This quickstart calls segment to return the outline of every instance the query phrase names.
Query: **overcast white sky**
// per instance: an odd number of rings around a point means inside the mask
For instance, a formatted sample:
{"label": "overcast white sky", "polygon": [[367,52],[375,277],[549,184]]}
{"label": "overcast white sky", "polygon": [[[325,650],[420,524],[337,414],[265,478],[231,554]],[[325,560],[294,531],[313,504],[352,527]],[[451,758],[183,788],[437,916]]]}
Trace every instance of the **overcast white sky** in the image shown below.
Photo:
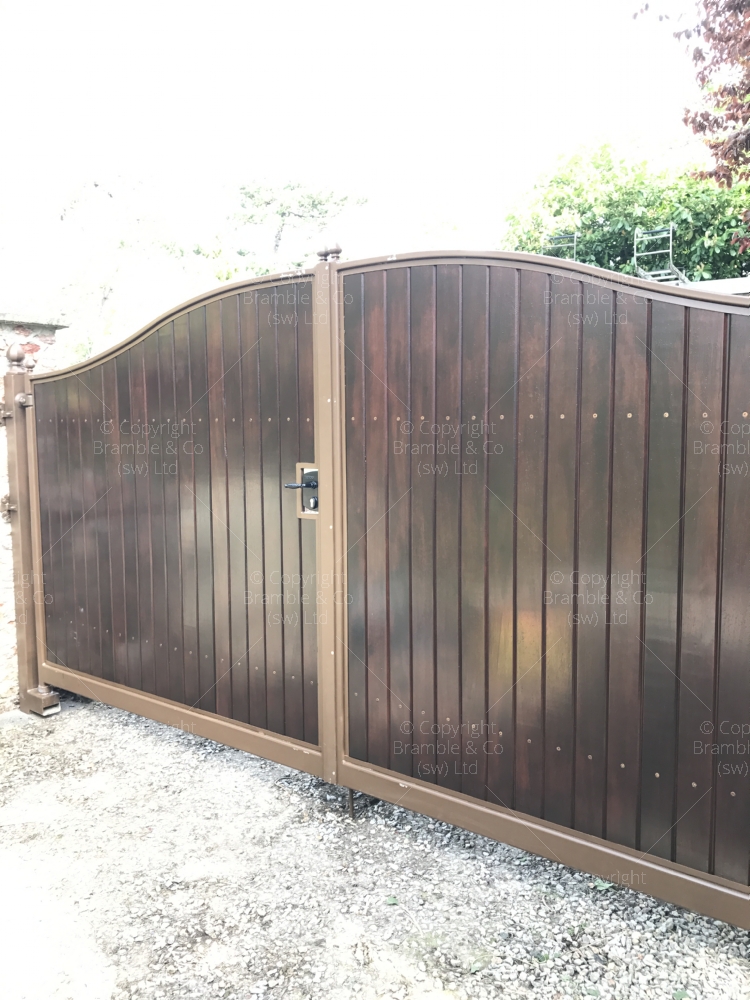
{"label": "overcast white sky", "polygon": [[[366,207],[348,212],[329,235],[340,240],[348,257],[429,248],[494,248],[505,216],[539,173],[550,168],[558,156],[604,141],[657,166],[699,157],[701,147],[681,122],[683,107],[696,98],[693,67],[668,25],[651,15],[632,20],[640,0],[538,0],[532,2],[380,2],[192,3],[0,0],[3,148],[0,160],[0,312],[67,313],[78,325],[98,322],[90,304],[104,286],[114,287],[105,324],[120,339],[137,323],[214,283],[204,271],[176,278],[140,251],[134,233],[189,243],[219,230],[240,184],[292,180],[368,198]],[[661,10],[693,11],[692,0],[664,0]],[[121,240],[132,246],[128,265],[112,264]]]}

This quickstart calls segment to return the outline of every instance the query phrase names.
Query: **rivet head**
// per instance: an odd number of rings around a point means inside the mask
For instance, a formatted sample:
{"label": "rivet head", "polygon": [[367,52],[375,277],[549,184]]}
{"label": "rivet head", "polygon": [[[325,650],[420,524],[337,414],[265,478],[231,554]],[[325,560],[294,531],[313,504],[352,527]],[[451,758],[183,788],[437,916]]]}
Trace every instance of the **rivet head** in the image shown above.
{"label": "rivet head", "polygon": [[655,777],[658,778],[660,777],[660,773],[659,772],[655,772]]}
{"label": "rivet head", "polygon": [[696,782],[692,782],[692,786],[693,788],[697,788],[697,784]]}

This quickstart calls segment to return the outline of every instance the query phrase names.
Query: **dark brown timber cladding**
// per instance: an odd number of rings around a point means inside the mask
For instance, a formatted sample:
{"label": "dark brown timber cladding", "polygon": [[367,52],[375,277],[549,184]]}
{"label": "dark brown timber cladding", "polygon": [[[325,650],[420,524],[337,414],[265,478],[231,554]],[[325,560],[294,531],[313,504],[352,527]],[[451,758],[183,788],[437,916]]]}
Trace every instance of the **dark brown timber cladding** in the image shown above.
{"label": "dark brown timber cladding", "polygon": [[[747,885],[749,850],[750,629],[746,577],[750,554],[750,417],[750,320],[633,293],[601,279],[521,267],[444,260],[345,271],[343,285],[347,510],[349,752],[350,756]],[[53,512],[45,530],[62,521],[69,515]],[[61,554],[77,567],[75,544]]]}
{"label": "dark brown timber cladding", "polygon": [[184,313],[118,355],[79,374],[35,383],[48,661],[317,745],[317,683],[315,523],[296,518],[296,495],[282,486],[295,480],[296,462],[314,462],[312,307],[311,283],[303,281],[236,292]]}

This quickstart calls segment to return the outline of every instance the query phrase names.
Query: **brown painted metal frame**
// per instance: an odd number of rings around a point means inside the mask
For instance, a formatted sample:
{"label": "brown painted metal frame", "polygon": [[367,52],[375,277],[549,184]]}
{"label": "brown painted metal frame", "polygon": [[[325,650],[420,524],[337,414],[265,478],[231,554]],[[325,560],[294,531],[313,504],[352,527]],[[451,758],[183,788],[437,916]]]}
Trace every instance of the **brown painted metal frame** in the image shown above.
{"label": "brown painted metal frame", "polygon": [[[315,269],[229,285],[177,307],[112,350],[64,371],[30,378],[22,373],[5,376],[6,402],[24,389],[33,393],[34,383],[80,372],[122,352],[170,320],[193,308],[246,288],[278,284],[312,275],[314,308],[315,460],[320,471],[320,513],[317,517],[318,587],[324,612],[318,623],[319,699],[319,746],[315,747],[54,664],[46,658],[44,606],[36,601],[33,621],[19,625],[19,676],[22,688],[22,709],[39,712],[37,685],[50,684],[216,740],[451,823],[607,879],[616,871],[633,873],[632,886],[661,898],[750,929],[750,889],[746,886],[637,851],[441,787],[353,759],[349,754],[347,691],[346,499],[343,314],[343,277],[347,272],[398,267],[419,262],[509,264],[524,269],[584,277],[611,289],[643,294],[650,300],[696,306],[726,314],[750,316],[750,300],[709,294],[692,289],[666,287],[579,264],[524,254],[430,252],[351,262],[322,261]],[[18,508],[13,529],[15,573],[32,573],[41,563],[41,533],[34,422],[26,419],[22,406],[15,404],[10,446],[11,500]]]}

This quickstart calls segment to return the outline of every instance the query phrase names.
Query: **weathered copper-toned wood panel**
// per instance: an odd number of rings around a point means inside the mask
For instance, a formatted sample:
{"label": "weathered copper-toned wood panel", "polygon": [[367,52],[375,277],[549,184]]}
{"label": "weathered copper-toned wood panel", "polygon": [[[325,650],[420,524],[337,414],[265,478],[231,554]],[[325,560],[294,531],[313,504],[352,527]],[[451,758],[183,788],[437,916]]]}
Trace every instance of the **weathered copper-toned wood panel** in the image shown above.
{"label": "weathered copper-toned wood panel", "polygon": [[[514,800],[516,636],[514,579],[515,545],[517,520],[514,516],[517,408],[516,404],[519,375],[519,321],[518,302],[520,286],[519,274],[513,269],[492,267],[489,276],[489,335],[488,404],[485,416],[488,462],[487,481],[488,503],[487,597],[488,605],[487,735],[489,751],[487,765],[489,800],[503,806],[511,806]],[[440,385],[445,376],[441,372]]]}
{"label": "weathered copper-toned wood panel", "polygon": [[607,619],[609,667],[608,680],[606,789],[606,835],[608,839],[635,848],[638,841],[639,754],[641,717],[643,606],[639,585],[644,547],[644,498],[648,417],[648,305],[643,299],[618,293],[614,300],[615,341],[612,446],[612,488],[608,601],[604,611]]}
{"label": "weathered copper-toned wood panel", "polygon": [[750,396],[750,319],[733,316],[729,321],[726,367],[727,373],[722,421],[722,450],[718,458],[718,469],[722,483],[721,565],[720,570],[721,606],[719,625],[719,669],[717,699],[717,734],[713,741],[727,748],[718,755],[714,796],[715,825],[713,870],[718,876],[747,883],[750,858],[750,801],[748,751],[750,747],[750,605],[747,591],[748,569],[750,565],[750,420],[747,416]]}
{"label": "weathered copper-toned wood panel", "polygon": [[575,829],[603,837],[605,826],[604,803],[605,796],[608,645],[607,603],[609,576],[609,539],[611,492],[611,435],[613,392],[613,311],[614,293],[609,289],[582,282],[581,408],[579,460],[577,592],[574,612],[577,626],[576,697]]}
{"label": "weathered copper-toned wood panel", "polygon": [[[462,792],[483,798],[486,793],[486,755],[477,751],[484,741],[483,723],[486,710],[486,540],[488,493],[486,486],[486,467],[484,417],[489,404],[487,398],[488,328],[488,268],[477,265],[462,267],[461,314],[461,375],[460,446],[459,460],[452,473],[459,478],[460,508],[460,663],[462,770]],[[424,517],[423,511],[415,509],[411,517]],[[419,372],[412,371],[412,384],[421,376]]]}
{"label": "weathered copper-toned wood panel", "polygon": [[[421,259],[417,263],[348,267],[343,283],[348,559],[349,755],[747,885],[749,795],[740,751],[709,745],[743,741],[742,723],[750,714],[750,682],[746,664],[750,627],[743,576],[750,553],[746,551],[750,436],[750,322],[631,290],[605,280],[559,273],[553,267]],[[378,702],[386,668],[389,699]],[[381,742],[388,733],[390,766]]]}
{"label": "weathered copper-toned wood panel", "polygon": [[672,857],[676,775],[674,749],[676,736],[678,696],[678,637],[681,540],[684,528],[682,517],[683,437],[686,388],[685,357],[685,309],[679,306],[656,302],[651,305],[652,312],[648,359],[650,374],[646,541],[632,593],[642,595],[645,618],[642,641],[643,703],[642,771],[647,775],[664,774],[662,784],[647,782],[642,786],[640,844],[662,857]]}
{"label": "weathered copper-toned wood panel", "polygon": [[[721,478],[718,472],[722,442],[723,384],[725,349],[725,318],[721,314],[693,309],[688,316],[685,443],[683,463],[682,576],[680,595],[680,639],[678,707],[679,718],[678,771],[675,817],[675,861],[703,871],[712,870],[713,792],[718,761],[711,753],[695,753],[695,744],[718,744],[715,709],[717,608]],[[660,795],[661,770],[657,766],[647,771],[644,763],[643,778],[644,799]],[[650,838],[642,845],[648,851],[653,842]]]}
{"label": "weathered copper-toned wood panel", "polygon": [[386,359],[386,340],[384,332],[384,274],[375,272],[365,276],[363,291],[363,318],[365,335],[364,378],[368,403],[364,425],[365,452],[368,458],[365,482],[365,513],[368,526],[367,546],[368,572],[366,639],[365,655],[371,684],[367,705],[368,709],[367,734],[370,760],[386,768],[389,764],[388,692],[387,621],[387,434],[382,432],[388,415],[385,395]]}
{"label": "weathered copper-toned wood panel", "polygon": [[312,308],[309,280],[232,293],[180,314],[117,355],[83,372],[36,383],[35,393],[47,631],[49,661],[308,742],[317,743],[317,682],[315,524],[297,519],[296,495],[282,486],[294,479],[296,462],[314,462]]}
{"label": "weathered copper-toned wood panel", "polygon": [[[435,600],[437,745],[442,752],[436,754],[437,783],[456,790],[461,790],[461,761],[460,742],[456,737],[456,722],[460,717],[460,675],[456,668],[460,654],[459,563],[460,543],[460,478],[455,474],[460,448],[461,336],[459,287],[461,272],[457,265],[438,265],[436,269],[436,306],[435,369],[442,374],[435,384],[435,421],[436,428],[434,456],[426,456],[430,468],[434,470],[435,493]],[[394,354],[398,349],[394,336],[388,344]],[[403,529],[408,534],[408,520]]]}
{"label": "weathered copper-toned wood panel", "polygon": [[548,276],[540,272],[522,272],[520,276],[519,305],[519,371],[524,374],[517,386],[516,502],[516,707],[515,734],[516,806],[523,812],[538,816],[542,814],[544,747],[542,684],[544,672],[543,624],[544,604],[539,599],[546,578],[545,515],[546,435],[548,411],[547,404],[547,366],[550,352],[548,310],[544,303],[549,294]]}
{"label": "weathered copper-toned wood panel", "polygon": [[395,268],[385,273],[386,287],[387,399],[388,409],[388,512],[386,517],[388,548],[388,630],[390,721],[390,768],[402,774],[412,774],[412,756],[403,749],[410,743],[410,728],[412,724],[411,665],[409,628],[411,581],[409,570],[411,545],[410,540],[411,446],[413,439],[413,429],[408,419],[410,394],[409,287],[409,269]]}
{"label": "weathered copper-toned wood panel", "polygon": [[[411,602],[412,710],[417,752],[413,756],[413,773],[430,782],[436,782],[436,761],[438,741],[435,731],[435,621],[434,617],[435,555],[435,473],[433,469],[435,452],[435,268],[429,266],[412,268],[410,286],[410,393],[413,418],[410,439],[412,445],[410,456],[411,490],[402,502],[405,510],[411,510],[410,552],[411,570]],[[368,535],[368,580],[378,571],[369,558],[371,531]],[[377,426],[373,421],[368,427],[373,435]],[[368,440],[367,458],[369,466],[370,447]]]}
{"label": "weathered copper-toned wood panel", "polygon": [[[347,639],[350,748],[352,755],[361,759],[368,759],[368,702],[371,686],[367,673],[367,590],[366,551],[367,547],[366,476],[364,447],[367,413],[365,402],[364,321],[363,317],[364,301],[363,278],[357,275],[344,282],[344,300],[346,339],[345,345],[346,413],[347,429],[346,444],[348,536],[347,569],[349,609],[349,630]],[[411,701],[410,684],[404,694]]]}
{"label": "weathered copper-toned wood panel", "polygon": [[[314,522],[302,519],[298,525],[301,537],[300,590],[302,633],[302,669],[300,694],[303,708],[305,740],[311,743],[318,743],[318,699],[317,695],[318,677],[317,644],[318,623],[322,612],[322,595],[318,581],[316,553],[316,526]],[[315,432],[314,407],[315,401],[312,388],[314,384],[313,313],[312,282],[297,284],[296,336],[297,362],[299,454],[306,460],[315,458],[314,436]]]}
{"label": "weathered copper-toned wood panel", "polygon": [[575,666],[575,645],[577,630],[573,597],[576,588],[577,518],[577,450],[579,427],[579,361],[582,327],[580,316],[582,284],[556,275],[548,294],[550,310],[548,462],[547,477],[552,494],[548,499],[546,522],[546,570],[544,584],[545,670],[545,808],[544,817],[570,827],[573,817]]}

